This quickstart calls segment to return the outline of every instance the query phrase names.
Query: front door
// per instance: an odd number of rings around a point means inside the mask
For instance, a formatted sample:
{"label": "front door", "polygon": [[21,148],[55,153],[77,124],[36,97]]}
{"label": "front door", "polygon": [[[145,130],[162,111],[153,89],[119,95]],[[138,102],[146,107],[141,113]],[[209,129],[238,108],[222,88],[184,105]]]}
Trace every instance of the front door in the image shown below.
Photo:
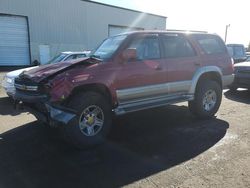
{"label": "front door", "polygon": [[159,39],[159,35],[142,35],[144,36],[137,37],[131,41],[127,48],[135,48],[137,51],[137,59],[132,61],[127,62],[119,65],[120,66],[115,83],[115,86],[117,90],[117,95],[119,102],[127,102],[132,100],[136,100],[143,99],[149,97],[153,97],[159,93],[161,88],[159,88],[159,84],[165,83],[167,79],[166,71],[166,67],[161,58],[161,53]]}

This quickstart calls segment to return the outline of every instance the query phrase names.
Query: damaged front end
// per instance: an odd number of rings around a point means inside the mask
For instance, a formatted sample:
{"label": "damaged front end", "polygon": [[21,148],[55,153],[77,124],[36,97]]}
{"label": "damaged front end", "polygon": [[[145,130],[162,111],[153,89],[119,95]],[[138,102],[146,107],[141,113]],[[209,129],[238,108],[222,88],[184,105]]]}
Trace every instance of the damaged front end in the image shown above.
{"label": "damaged front end", "polygon": [[[50,119],[51,120],[55,122],[63,123],[64,124],[68,124],[72,119],[76,117],[76,112],[71,109],[69,109],[61,107],[57,107],[47,104],[45,104],[46,107],[48,111]],[[54,122],[49,122],[52,123]]]}
{"label": "damaged front end", "polygon": [[60,124],[67,124],[76,117],[76,112],[73,110],[65,107],[58,102],[51,102],[51,97],[49,93],[44,92],[43,93],[41,88],[45,86],[38,84],[36,84],[31,81],[28,84],[27,80],[25,83],[22,79],[17,79],[15,82],[16,92],[14,96],[17,105],[23,107],[35,116],[38,120],[48,124],[53,127],[55,127],[59,125]]}
{"label": "damaged front end", "polygon": [[[53,127],[55,127],[61,124],[67,124],[76,117],[76,112],[72,109],[67,107],[66,102],[68,97],[69,97],[74,86],[73,81],[71,76],[69,79],[69,71],[73,70],[73,67],[79,65],[82,69],[87,66],[93,64],[87,63],[84,61],[75,62],[61,63],[57,65],[51,65],[51,67],[46,66],[37,68],[37,69],[30,71],[21,75],[15,79],[15,84],[16,92],[13,97],[16,102],[17,106],[22,106],[28,111],[34,115],[38,120],[48,124]],[[61,66],[65,67],[62,70]]]}

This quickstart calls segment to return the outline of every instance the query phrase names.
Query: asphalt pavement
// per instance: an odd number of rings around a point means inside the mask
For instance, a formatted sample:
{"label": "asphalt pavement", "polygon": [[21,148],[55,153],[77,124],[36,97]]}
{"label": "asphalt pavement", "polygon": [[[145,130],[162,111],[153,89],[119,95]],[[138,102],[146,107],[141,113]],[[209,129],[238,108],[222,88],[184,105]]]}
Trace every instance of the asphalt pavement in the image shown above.
{"label": "asphalt pavement", "polygon": [[233,93],[225,90],[221,107],[215,118],[208,120],[197,120],[190,113],[187,107],[187,103],[182,103],[175,105],[133,113],[123,116],[114,118],[114,123],[112,131],[106,143],[98,148],[87,150],[76,150],[62,140],[58,129],[50,129],[36,121],[35,117],[24,110],[18,111],[13,108],[13,101],[7,97],[1,87],[0,92],[0,188],[17,188],[71,187],[75,188],[82,187],[160,187],[199,188],[203,187],[220,188],[226,187],[243,188],[250,187],[250,100],[250,92],[243,90]]}

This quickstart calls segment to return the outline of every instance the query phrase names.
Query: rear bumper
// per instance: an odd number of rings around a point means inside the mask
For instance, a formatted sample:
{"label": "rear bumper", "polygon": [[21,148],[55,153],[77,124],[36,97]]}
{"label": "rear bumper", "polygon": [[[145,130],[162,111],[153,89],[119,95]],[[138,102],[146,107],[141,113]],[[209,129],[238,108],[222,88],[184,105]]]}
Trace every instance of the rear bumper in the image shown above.
{"label": "rear bumper", "polygon": [[234,82],[235,76],[234,74],[230,75],[224,75],[222,78],[222,82],[223,88],[225,88],[230,85]]}

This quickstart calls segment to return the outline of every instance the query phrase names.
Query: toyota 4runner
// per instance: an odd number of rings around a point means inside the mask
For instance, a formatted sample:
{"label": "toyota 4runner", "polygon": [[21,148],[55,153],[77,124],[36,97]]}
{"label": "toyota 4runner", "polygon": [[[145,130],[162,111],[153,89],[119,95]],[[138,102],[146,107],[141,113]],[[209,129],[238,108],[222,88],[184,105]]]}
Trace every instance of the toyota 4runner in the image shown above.
{"label": "toyota 4runner", "polygon": [[77,60],[42,66],[21,74],[15,81],[16,93],[14,97],[16,101],[24,106],[40,120],[54,127],[60,127],[71,142],[76,146],[82,148],[96,145],[104,141],[111,127],[112,121],[112,114],[120,115],[140,110],[152,108],[184,101],[188,101],[190,110],[194,115],[200,118],[210,118],[218,111],[222,96],[222,88],[233,82],[233,64],[223,41],[217,35],[200,33],[191,33],[156,31],[140,31],[127,33],[108,38],[94,51],[90,57]]}

